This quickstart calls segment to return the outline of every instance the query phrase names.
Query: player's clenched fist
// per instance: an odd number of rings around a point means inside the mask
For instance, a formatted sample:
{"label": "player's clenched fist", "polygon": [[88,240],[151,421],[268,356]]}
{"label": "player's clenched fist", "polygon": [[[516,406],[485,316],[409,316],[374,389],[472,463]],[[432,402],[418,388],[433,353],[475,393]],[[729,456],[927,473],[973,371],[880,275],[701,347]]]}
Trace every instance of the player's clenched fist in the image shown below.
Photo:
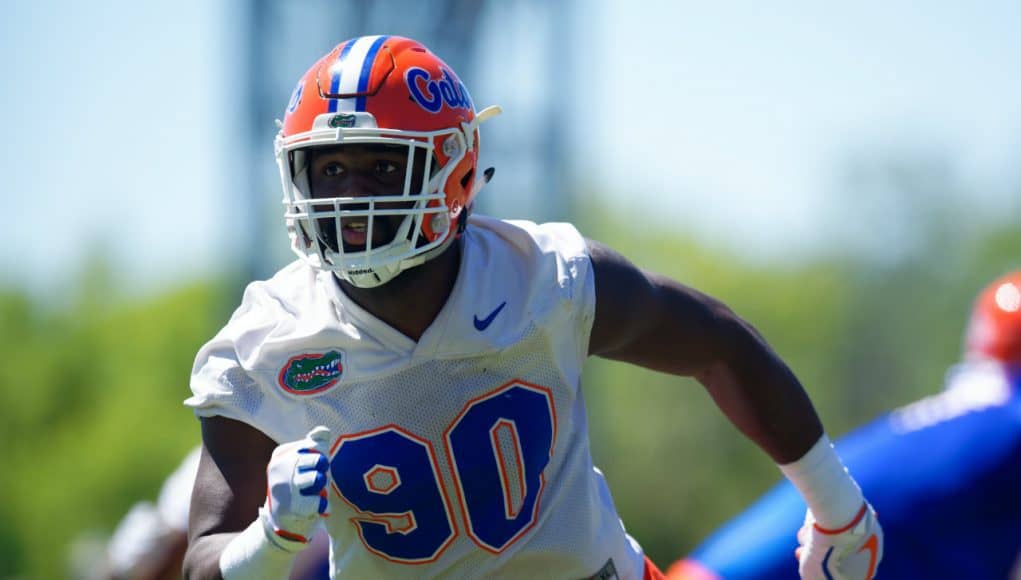
{"label": "player's clenched fist", "polygon": [[268,532],[287,540],[307,543],[308,538],[319,518],[328,515],[327,485],[329,469],[328,450],[331,440],[329,428],[320,426],[313,429],[304,439],[279,445],[273,452],[267,468],[267,501],[259,511]]}
{"label": "player's clenched fist", "polygon": [[865,503],[854,519],[846,525],[837,529],[824,529],[817,524],[811,512],[807,512],[805,521],[797,536],[800,546],[797,551],[800,576],[806,580],[871,580],[883,555],[883,533],[875,513],[869,504]]}

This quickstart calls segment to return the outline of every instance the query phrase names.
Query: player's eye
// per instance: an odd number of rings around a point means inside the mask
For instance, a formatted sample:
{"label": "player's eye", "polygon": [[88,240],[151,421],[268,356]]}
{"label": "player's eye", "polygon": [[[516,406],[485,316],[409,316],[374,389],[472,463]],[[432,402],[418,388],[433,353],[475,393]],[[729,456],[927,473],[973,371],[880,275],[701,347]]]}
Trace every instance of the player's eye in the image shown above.
{"label": "player's eye", "polygon": [[392,177],[399,171],[400,167],[392,161],[385,160],[381,160],[376,163],[375,171],[377,176],[384,178]]}
{"label": "player's eye", "polygon": [[324,166],[322,172],[324,176],[329,177],[338,177],[344,174],[344,167],[340,164],[335,162],[331,162]]}

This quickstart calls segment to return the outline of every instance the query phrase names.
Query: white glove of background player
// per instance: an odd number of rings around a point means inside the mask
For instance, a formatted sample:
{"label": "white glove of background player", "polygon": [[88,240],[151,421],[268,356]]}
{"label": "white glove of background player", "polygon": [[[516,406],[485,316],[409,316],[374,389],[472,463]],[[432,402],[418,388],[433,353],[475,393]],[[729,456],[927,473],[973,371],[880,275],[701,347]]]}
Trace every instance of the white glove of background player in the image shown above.
{"label": "white glove of background player", "polygon": [[320,426],[311,430],[304,439],[279,445],[273,452],[267,468],[267,500],[259,512],[269,538],[282,548],[291,552],[303,548],[320,518],[328,515],[327,485],[329,476],[329,446],[331,442],[330,429]]}
{"label": "white glove of background player", "polygon": [[807,512],[804,524],[797,535],[800,546],[796,552],[799,562],[799,572],[802,579],[809,580],[871,580],[883,555],[883,533],[872,507],[866,502],[853,521],[840,529],[826,530],[817,525],[811,511]]}

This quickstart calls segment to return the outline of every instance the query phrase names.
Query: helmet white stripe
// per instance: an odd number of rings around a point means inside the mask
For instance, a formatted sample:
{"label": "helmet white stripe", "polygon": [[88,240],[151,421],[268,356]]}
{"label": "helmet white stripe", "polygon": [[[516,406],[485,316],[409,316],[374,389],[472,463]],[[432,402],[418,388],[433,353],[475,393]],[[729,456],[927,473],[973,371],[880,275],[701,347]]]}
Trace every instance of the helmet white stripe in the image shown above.
{"label": "helmet white stripe", "polygon": [[[340,77],[337,93],[342,94],[352,94],[358,92],[358,87],[363,68],[367,66],[371,67],[372,61],[375,57],[376,51],[372,49],[374,44],[381,36],[375,35],[361,37],[353,41],[352,45],[345,58],[339,61],[333,66],[338,68],[332,71]],[[337,99],[337,112],[356,112],[356,98]]]}
{"label": "helmet white stripe", "polygon": [[[339,91],[339,84],[344,62],[347,57],[349,52],[355,41],[351,40],[346,43],[339,54],[336,62],[331,65],[330,69],[331,75],[330,94],[337,94]],[[328,107],[328,111],[332,113],[336,112],[339,101],[339,99],[330,99]]]}

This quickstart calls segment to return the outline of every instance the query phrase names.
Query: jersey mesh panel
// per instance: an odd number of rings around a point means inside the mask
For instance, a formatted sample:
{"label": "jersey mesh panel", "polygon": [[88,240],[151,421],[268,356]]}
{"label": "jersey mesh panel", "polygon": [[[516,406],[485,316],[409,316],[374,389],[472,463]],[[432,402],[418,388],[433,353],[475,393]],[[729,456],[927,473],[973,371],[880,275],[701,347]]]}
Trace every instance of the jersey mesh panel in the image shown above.
{"label": "jersey mesh panel", "polygon": [[255,416],[262,405],[265,395],[257,383],[239,367],[231,367],[222,375],[221,380],[225,382],[231,392],[236,405],[246,413]]}

